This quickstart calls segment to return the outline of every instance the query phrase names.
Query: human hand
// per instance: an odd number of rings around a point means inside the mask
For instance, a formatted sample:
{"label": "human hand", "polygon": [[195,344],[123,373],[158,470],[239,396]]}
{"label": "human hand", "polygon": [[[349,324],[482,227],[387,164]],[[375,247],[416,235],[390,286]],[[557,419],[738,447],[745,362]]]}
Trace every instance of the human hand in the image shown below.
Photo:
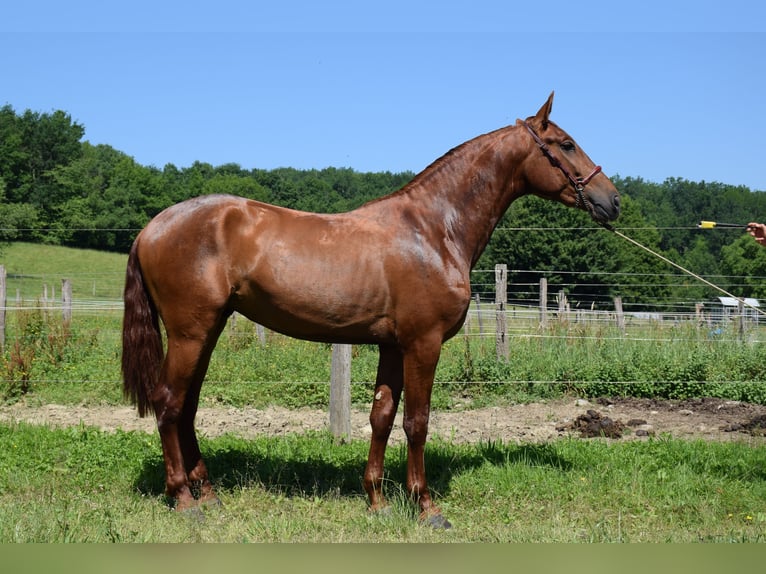
{"label": "human hand", "polygon": [[766,246],[766,224],[752,222],[747,225],[747,230],[750,235],[754,238],[756,242],[763,246]]}

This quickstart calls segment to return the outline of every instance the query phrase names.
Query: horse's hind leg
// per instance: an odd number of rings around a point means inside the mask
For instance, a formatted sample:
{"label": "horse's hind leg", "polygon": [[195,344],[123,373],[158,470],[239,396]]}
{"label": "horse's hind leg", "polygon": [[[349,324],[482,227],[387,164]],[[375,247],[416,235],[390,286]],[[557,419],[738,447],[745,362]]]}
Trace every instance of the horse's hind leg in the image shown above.
{"label": "horse's hind leg", "polygon": [[201,456],[194,428],[194,423],[200,390],[220,328],[218,327],[198,338],[189,336],[189,332],[180,337],[168,332],[168,348],[159,383],[152,396],[162,446],[166,472],[166,494],[175,501],[176,510],[185,510],[198,504],[192,489],[196,485],[199,489],[200,498],[204,501],[217,500],[209,482],[207,469]]}
{"label": "horse's hind leg", "polygon": [[198,406],[201,387],[204,379],[204,375],[208,368],[212,347],[204,351],[197,368],[198,376],[195,376],[186,396],[179,424],[179,435],[183,458],[189,482],[192,487],[192,494],[197,496],[198,503],[208,505],[221,505],[220,500],[215,493],[211,484],[207,468],[201,454],[194,426],[194,422]]}
{"label": "horse's hind leg", "polygon": [[369,498],[370,510],[374,512],[383,509],[387,505],[382,492],[382,487],[384,475],[384,457],[388,439],[390,435],[400,399],[403,385],[402,355],[397,348],[381,346],[373,403],[370,416],[372,432],[368,461],[364,476],[364,486]]}

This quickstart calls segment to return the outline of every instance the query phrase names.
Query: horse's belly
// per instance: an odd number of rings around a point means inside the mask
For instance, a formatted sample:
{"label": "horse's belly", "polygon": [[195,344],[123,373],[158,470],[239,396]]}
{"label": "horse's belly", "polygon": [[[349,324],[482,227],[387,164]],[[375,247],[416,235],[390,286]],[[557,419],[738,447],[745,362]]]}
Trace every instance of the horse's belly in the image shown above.
{"label": "horse's belly", "polygon": [[344,290],[307,285],[300,289],[284,287],[278,290],[267,289],[254,285],[245,296],[238,298],[235,304],[235,310],[270,329],[297,338],[327,342],[374,343],[390,340],[393,335],[393,323],[387,316],[386,305],[381,298],[366,294],[354,296]]}

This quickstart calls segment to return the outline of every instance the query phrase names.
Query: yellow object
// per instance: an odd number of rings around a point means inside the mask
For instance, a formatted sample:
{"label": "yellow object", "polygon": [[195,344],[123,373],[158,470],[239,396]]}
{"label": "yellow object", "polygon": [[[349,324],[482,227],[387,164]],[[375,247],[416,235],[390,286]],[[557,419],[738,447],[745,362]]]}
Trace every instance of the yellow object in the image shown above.
{"label": "yellow object", "polygon": [[710,229],[718,227],[721,228],[734,228],[745,229],[748,227],[747,225],[728,223],[709,221],[700,221],[697,228],[704,229]]}

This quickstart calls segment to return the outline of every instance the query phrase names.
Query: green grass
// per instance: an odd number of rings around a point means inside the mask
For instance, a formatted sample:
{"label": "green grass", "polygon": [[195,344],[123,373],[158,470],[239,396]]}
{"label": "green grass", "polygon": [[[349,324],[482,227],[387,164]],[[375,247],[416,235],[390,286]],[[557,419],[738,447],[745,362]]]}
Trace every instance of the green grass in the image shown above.
{"label": "green grass", "polygon": [[[327,433],[245,440],[231,436],[202,440],[202,448],[225,506],[208,511],[204,520],[169,511],[163,495],[164,472],[158,436],[129,432],[108,433],[84,427],[55,430],[23,424],[1,424],[0,429],[0,542],[308,541],[677,542],[763,542],[766,521],[766,447],[740,443],[689,442],[660,437],[645,441],[611,443],[570,439],[539,445],[484,444],[459,446],[437,438],[427,446],[427,471],[437,501],[456,528],[440,533],[418,525],[403,487],[407,457],[403,446],[388,449],[386,490],[394,506],[389,516],[369,516],[361,483],[368,445],[360,440],[337,446]],[[713,395],[766,403],[766,357],[763,345],[737,341],[735,336],[713,338],[688,326],[650,327],[624,337],[609,326],[556,325],[542,331],[530,324],[511,337],[511,361],[497,361],[492,340],[460,335],[444,346],[432,406],[459,409],[568,394],[630,394],[673,397]],[[119,311],[76,309],[71,325],[65,329],[57,312],[45,308],[9,312],[6,349],[0,358],[0,400],[69,404],[121,404]],[[202,396],[202,403],[261,407],[269,404],[326,407],[329,393],[330,347],[269,334],[264,345],[258,341],[252,324],[240,320],[225,331],[214,354]],[[16,244],[5,248],[0,260],[11,274],[9,292],[39,298],[42,280],[53,283],[71,274],[76,299],[81,291],[106,301],[120,298],[125,257]],[[377,359],[375,347],[355,346],[352,364],[352,401],[368,407]]]}
{"label": "green grass", "polygon": [[[569,394],[579,396],[629,396],[676,398],[708,396],[766,404],[766,346],[727,339],[712,341],[691,333],[681,338],[668,329],[662,339],[632,340],[605,334],[572,338],[554,336],[512,337],[510,361],[497,361],[492,340],[473,337],[467,342],[461,335],[445,344],[437,371],[433,399],[434,409],[450,409],[514,403]],[[0,400],[13,401],[23,397],[45,403],[97,403],[120,404],[122,400],[120,366],[121,340],[119,311],[77,312],[68,331],[64,332],[56,311],[32,310],[9,313],[6,352],[0,356]],[[329,399],[331,347],[268,333],[265,344],[258,342],[253,324],[242,319],[223,333],[213,356],[201,397],[204,403],[238,407],[275,405],[325,407]],[[354,346],[352,362],[352,403],[368,407],[377,366],[377,349],[372,346]],[[24,360],[12,356],[16,341],[31,355]],[[26,389],[20,387],[23,376],[28,380]]]}
{"label": "green grass", "polygon": [[0,264],[5,266],[8,279],[7,295],[10,302],[15,301],[17,292],[23,301],[32,302],[42,298],[44,293],[44,286],[48,285],[48,295],[51,299],[54,294],[60,299],[63,278],[72,280],[72,291],[75,297],[86,299],[101,299],[116,300],[121,298],[127,259],[127,255],[93,250],[75,249],[58,246],[16,242],[0,245]]}
{"label": "green grass", "polygon": [[427,447],[426,464],[435,498],[455,528],[438,533],[416,523],[415,510],[402,488],[406,466],[405,448],[395,445],[388,450],[386,490],[394,509],[388,516],[369,515],[361,482],[368,444],[358,441],[338,446],[327,433],[245,440],[231,436],[202,440],[202,448],[224,506],[206,510],[205,518],[169,511],[163,495],[163,468],[157,436],[134,432],[109,433],[85,427],[56,430],[24,424],[0,424],[0,542],[439,542],[763,542],[766,528],[766,447],[737,443],[686,442],[667,438],[621,443],[568,439],[540,445],[481,444],[459,445],[435,439]]}
{"label": "green grass", "polygon": [[[510,320],[510,360],[497,361],[492,338],[476,336],[479,321],[472,321],[470,337],[462,333],[446,344],[436,373],[434,408],[458,408],[489,405],[556,396],[565,393],[588,396],[625,395],[676,398],[707,396],[766,403],[766,345],[738,341],[734,332],[715,337],[691,324],[631,326],[625,336],[612,325],[595,323],[583,324],[553,321],[547,329],[536,327],[535,320],[514,315]],[[3,246],[0,259],[10,274],[8,290],[12,300],[17,289],[26,296],[40,296],[42,280],[71,276],[75,301],[92,297],[94,290],[110,308],[75,307],[70,328],[63,330],[59,311],[53,309],[10,310],[6,318],[6,349],[0,358],[0,400],[17,400],[22,396],[45,402],[106,402],[114,405],[121,401],[119,361],[121,312],[112,305],[121,296],[125,259],[123,255],[20,243]],[[269,332],[265,345],[258,341],[253,324],[241,318],[226,328],[214,353],[203,392],[203,401],[234,406],[279,404],[286,406],[326,406],[329,394],[330,346],[288,339]],[[352,402],[368,405],[377,362],[376,347],[356,346],[352,362]],[[21,345],[14,358],[15,344]],[[750,335],[761,338],[758,330]]]}

